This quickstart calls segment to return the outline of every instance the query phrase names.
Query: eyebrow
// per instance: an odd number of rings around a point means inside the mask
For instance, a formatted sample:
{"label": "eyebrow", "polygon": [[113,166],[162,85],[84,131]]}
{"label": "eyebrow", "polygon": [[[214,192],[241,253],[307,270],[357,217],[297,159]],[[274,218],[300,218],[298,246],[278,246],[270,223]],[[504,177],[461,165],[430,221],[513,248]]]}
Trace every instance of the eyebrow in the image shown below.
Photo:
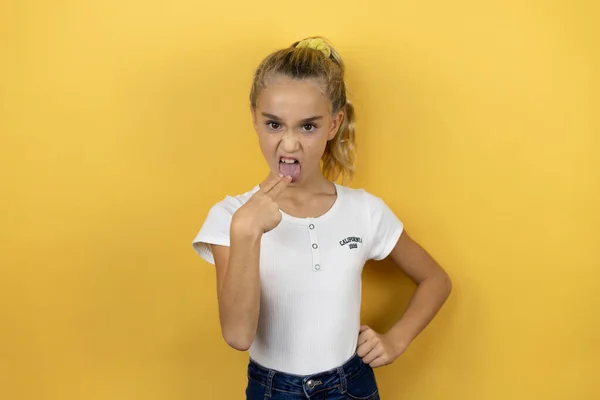
{"label": "eyebrow", "polygon": [[[310,122],[324,118],[321,116],[314,116],[304,119],[302,119],[301,122],[305,123]],[[264,113],[260,113],[265,117],[278,121],[282,121],[280,120],[282,119],[272,114],[267,113],[263,112]]]}

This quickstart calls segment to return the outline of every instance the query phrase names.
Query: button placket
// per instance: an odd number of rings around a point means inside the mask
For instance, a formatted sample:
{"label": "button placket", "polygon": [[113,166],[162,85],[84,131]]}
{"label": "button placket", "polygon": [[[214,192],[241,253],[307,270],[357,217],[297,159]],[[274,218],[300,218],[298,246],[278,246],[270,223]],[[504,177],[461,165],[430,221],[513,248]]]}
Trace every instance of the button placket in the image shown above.
{"label": "button placket", "polygon": [[308,230],[311,244],[312,262],[312,267],[313,271],[318,272],[323,270],[323,266],[321,265],[319,245],[317,233],[317,228],[313,220],[309,221]]}

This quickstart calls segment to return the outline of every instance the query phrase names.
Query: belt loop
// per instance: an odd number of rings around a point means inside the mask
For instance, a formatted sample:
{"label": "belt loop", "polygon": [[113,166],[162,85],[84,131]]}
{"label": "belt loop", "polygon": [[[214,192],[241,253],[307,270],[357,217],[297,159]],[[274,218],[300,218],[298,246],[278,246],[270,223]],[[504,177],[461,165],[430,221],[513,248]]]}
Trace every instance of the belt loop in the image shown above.
{"label": "belt loop", "polygon": [[343,368],[341,366],[337,368],[339,376],[340,376],[341,384],[341,390],[342,394],[345,394],[347,389],[346,375]]}
{"label": "belt loop", "polygon": [[266,392],[265,394],[266,398],[270,398],[272,396],[271,392],[273,380],[273,378],[276,372],[275,370],[269,369],[269,374],[267,378]]}

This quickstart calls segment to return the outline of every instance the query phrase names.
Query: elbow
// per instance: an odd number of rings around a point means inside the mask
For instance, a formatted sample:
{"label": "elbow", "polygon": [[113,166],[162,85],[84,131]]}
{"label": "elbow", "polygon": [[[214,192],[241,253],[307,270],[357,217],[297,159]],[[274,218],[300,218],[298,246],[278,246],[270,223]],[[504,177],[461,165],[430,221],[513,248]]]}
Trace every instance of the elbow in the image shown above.
{"label": "elbow", "polygon": [[239,351],[246,351],[250,348],[251,342],[240,340],[239,339],[234,337],[235,338],[225,338],[226,343],[232,348]]}
{"label": "elbow", "polygon": [[442,282],[443,291],[444,291],[446,298],[449,297],[449,296],[452,291],[452,286],[453,288],[452,282],[448,274],[444,272]]}
{"label": "elbow", "polygon": [[432,290],[440,297],[445,301],[449,296],[452,291],[452,282],[448,274],[445,271],[441,270],[427,278],[423,281],[421,283],[427,282],[428,285],[431,285]]}
{"label": "elbow", "polygon": [[247,351],[250,347],[253,341],[253,335],[247,334],[237,331],[229,331],[223,330],[222,335],[226,343],[231,347],[236,350],[241,351]]}

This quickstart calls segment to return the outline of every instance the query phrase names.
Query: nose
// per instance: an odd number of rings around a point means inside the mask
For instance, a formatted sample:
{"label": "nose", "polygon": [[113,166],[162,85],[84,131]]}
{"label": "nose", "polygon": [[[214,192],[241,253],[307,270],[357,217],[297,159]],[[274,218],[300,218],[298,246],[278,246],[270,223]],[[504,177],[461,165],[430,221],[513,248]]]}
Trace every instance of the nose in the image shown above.
{"label": "nose", "polygon": [[298,134],[288,129],[283,132],[280,145],[283,151],[287,153],[292,153],[300,149],[301,146]]}

